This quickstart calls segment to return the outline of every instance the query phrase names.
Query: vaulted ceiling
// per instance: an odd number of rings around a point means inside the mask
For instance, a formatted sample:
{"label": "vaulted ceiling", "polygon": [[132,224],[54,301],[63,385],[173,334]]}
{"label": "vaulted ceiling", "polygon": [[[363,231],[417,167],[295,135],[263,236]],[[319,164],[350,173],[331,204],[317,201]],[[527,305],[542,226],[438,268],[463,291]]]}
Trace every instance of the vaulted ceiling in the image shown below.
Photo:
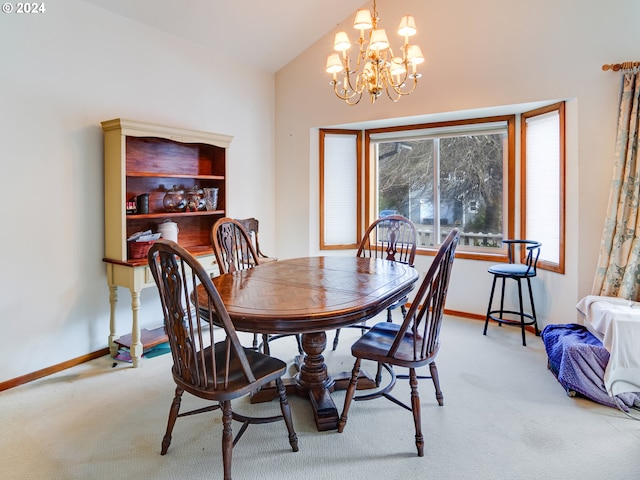
{"label": "vaulted ceiling", "polygon": [[211,55],[233,56],[243,63],[274,73],[281,68],[341,22],[352,15],[357,9],[372,3],[364,0],[151,0],[83,0],[89,3],[149,26],[193,42],[211,50]]}

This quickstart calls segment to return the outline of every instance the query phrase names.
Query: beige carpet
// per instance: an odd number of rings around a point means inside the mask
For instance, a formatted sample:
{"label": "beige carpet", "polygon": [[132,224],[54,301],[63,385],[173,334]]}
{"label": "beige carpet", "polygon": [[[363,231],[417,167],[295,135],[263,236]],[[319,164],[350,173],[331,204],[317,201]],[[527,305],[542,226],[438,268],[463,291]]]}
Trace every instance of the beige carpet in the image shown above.
{"label": "beige carpet", "polygon": [[[299,453],[291,453],[283,423],[250,427],[234,450],[233,469],[234,479],[276,478],[313,480],[328,478],[397,479],[595,479],[639,480],[640,476],[640,424],[618,411],[583,399],[569,397],[546,367],[546,357],[541,339],[528,335],[528,346],[522,348],[518,329],[491,325],[487,337],[481,335],[481,322],[448,317],[443,325],[441,354],[438,362],[445,405],[438,408],[430,379],[421,381],[423,427],[426,439],[424,458],[416,457],[411,414],[383,399],[353,404],[345,433],[317,432],[307,400],[297,397],[290,398],[300,447]],[[170,354],[146,360],[142,368],[134,369],[105,357],[40,380],[0,393],[0,479],[222,479],[220,443],[221,425],[219,412],[178,419],[168,455],[158,454],[174,389],[170,373]],[[348,370],[353,366],[348,347],[358,333],[352,329],[342,330],[339,351],[325,353],[330,370]],[[235,407],[246,412],[278,412],[278,403],[252,405],[242,398]],[[295,342],[289,338],[272,343],[272,353],[286,359],[295,351]],[[184,408],[202,403],[185,394]],[[407,382],[400,382],[396,390],[408,398]],[[345,392],[336,392],[334,398],[341,411]]]}

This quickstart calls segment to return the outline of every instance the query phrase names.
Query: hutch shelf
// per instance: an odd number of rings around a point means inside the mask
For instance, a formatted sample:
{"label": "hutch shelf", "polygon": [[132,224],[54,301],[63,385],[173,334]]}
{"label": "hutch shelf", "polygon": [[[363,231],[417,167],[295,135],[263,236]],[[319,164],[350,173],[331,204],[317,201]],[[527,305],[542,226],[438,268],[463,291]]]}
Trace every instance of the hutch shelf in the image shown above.
{"label": "hutch shelf", "polygon": [[[141,289],[155,286],[145,258],[130,258],[127,240],[134,233],[149,230],[155,233],[162,222],[169,220],[178,225],[178,243],[192,253],[211,274],[217,269],[210,241],[210,229],[217,219],[226,215],[226,158],[231,136],[164,126],[123,119],[115,119],[102,122],[104,137],[105,205],[105,255],[103,259],[107,266],[107,277],[110,295],[110,332],[108,340],[111,355],[115,356],[119,347],[116,326],[117,287],[129,288],[131,294],[132,330],[126,337],[134,367],[138,366],[144,349],[138,321]],[[196,185],[200,188],[213,187],[218,189],[218,208],[212,211],[168,212],[164,207],[163,198],[174,185],[186,190]],[[127,202],[142,194],[148,194],[148,213],[128,213]]]}

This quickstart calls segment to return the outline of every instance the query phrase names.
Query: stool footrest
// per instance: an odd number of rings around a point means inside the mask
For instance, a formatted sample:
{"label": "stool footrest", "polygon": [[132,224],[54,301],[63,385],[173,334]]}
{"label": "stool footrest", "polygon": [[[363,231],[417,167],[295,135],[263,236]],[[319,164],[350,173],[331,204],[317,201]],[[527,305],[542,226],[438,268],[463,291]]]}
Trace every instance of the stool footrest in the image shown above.
{"label": "stool footrest", "polygon": [[[526,321],[522,322],[520,318],[521,314],[519,311],[507,310],[493,310],[488,313],[487,317],[499,323],[503,323],[509,325],[521,326],[522,325],[533,325],[537,324],[535,316],[534,318],[532,314],[527,313],[523,313],[522,316],[526,319],[530,319],[530,321]],[[507,319],[498,317],[501,313],[503,315],[508,314],[513,315],[519,317],[518,319]]]}

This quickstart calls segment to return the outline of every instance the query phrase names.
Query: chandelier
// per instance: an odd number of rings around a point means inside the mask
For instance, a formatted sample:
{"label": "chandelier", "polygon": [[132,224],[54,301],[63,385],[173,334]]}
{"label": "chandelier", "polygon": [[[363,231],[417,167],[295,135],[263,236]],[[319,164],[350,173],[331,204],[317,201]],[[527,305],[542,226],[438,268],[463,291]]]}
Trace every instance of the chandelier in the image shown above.
{"label": "chandelier", "polygon": [[[342,31],[336,34],[334,44],[334,52],[327,57],[326,71],[333,76],[331,83],[336,95],[350,105],[356,105],[361,100],[363,93],[367,90],[372,105],[383,92],[394,102],[414,91],[421,74],[417,72],[417,66],[425,61],[419,45],[409,45],[409,37],[416,34],[415,18],[411,15],[402,16],[397,33],[404,38],[404,43],[401,47],[401,55],[394,56],[384,29],[378,27],[379,20],[375,0],[372,12],[366,9],[358,10],[354,21],[354,28],[360,31],[358,43],[360,48],[354,61],[348,52],[351,44],[347,33]],[[366,40],[364,33],[369,30]]]}

